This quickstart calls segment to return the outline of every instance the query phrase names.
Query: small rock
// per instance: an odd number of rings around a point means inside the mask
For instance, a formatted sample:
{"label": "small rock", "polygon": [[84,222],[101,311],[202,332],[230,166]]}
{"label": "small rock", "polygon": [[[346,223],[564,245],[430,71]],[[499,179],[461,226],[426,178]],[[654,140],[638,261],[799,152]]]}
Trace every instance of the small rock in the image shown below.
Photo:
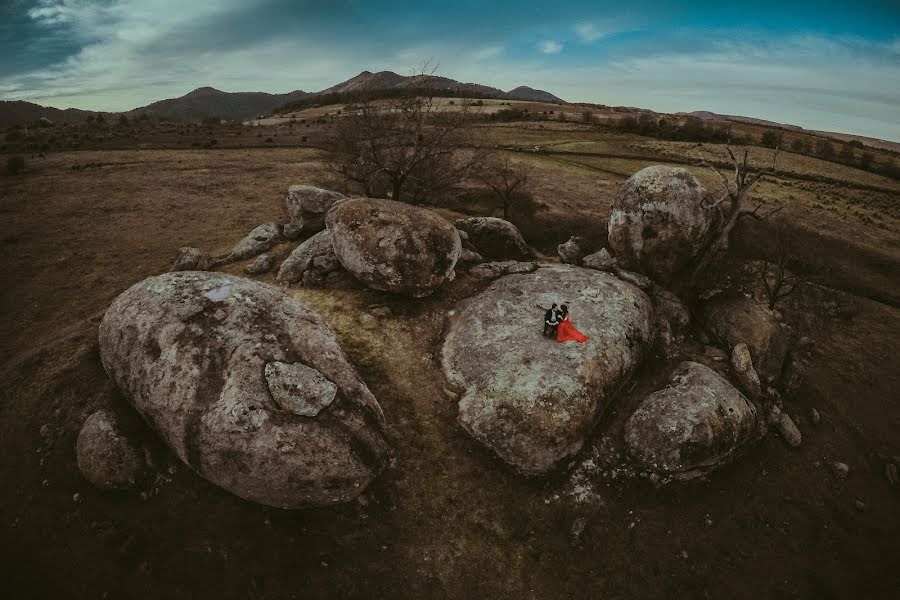
{"label": "small rock", "polygon": [[125,490],[134,488],[143,476],[145,468],[144,458],[138,446],[124,434],[118,415],[107,409],[101,409],[91,414],[84,423],[78,435],[76,446],[77,465],[84,477],[98,488],[106,490]]}
{"label": "small rock", "polygon": [[362,313],[359,318],[362,327],[367,330],[373,330],[378,329],[379,323],[377,319],[372,315],[367,313]]}
{"label": "small rock", "polygon": [[798,447],[802,441],[802,437],[801,433],[791,418],[787,413],[783,412],[776,406],[772,406],[768,419],[770,425],[774,426],[785,441],[792,447]]}
{"label": "small rock", "polygon": [[585,529],[586,525],[586,519],[583,517],[579,517],[574,520],[570,532],[573,543],[578,543]]}
{"label": "small rock", "polygon": [[484,262],[484,258],[478,253],[465,248],[464,247],[461,251],[460,257],[458,263],[464,263],[471,264],[480,263]]}
{"label": "small rock", "polygon": [[819,411],[815,408],[810,408],[809,413],[809,418],[812,424],[817,425],[821,424],[821,417]]}
{"label": "small rock", "polygon": [[467,232],[463,230],[459,229],[457,229],[458,234],[460,238],[461,242],[465,242],[469,241],[469,236]]}
{"label": "small rock", "polygon": [[844,479],[848,476],[850,468],[846,463],[840,462],[833,462],[829,464],[833,474],[840,479]]}
{"label": "small rock", "polygon": [[759,398],[761,394],[760,380],[753,366],[749,349],[745,343],[740,343],[734,346],[731,358],[731,363],[741,389],[752,398]]}
{"label": "small rock", "polygon": [[559,257],[562,263],[578,265],[581,261],[589,252],[586,239],[578,236],[572,236],[569,240],[557,247]]}
{"label": "small rock", "polygon": [[254,257],[268,250],[282,240],[282,232],[281,225],[274,223],[266,223],[255,228],[236,244],[229,255],[229,259],[233,261],[238,261]]}
{"label": "small rock", "polygon": [[599,251],[588,255],[582,259],[582,266],[593,269],[605,271],[611,271],[618,266],[618,261],[610,255],[609,251],[605,247]]}
{"label": "small rock", "polygon": [[867,507],[866,503],[860,499],[858,498],[854,500],[854,505],[857,510],[861,512],[865,511]]}
{"label": "small rock", "polygon": [[287,240],[296,240],[300,238],[304,232],[304,227],[303,223],[289,222],[282,225],[282,236]]}
{"label": "small rock", "polygon": [[896,486],[898,482],[898,468],[896,464],[892,463],[888,463],[885,467],[885,475],[888,481],[892,486]]}
{"label": "small rock", "polygon": [[249,275],[260,275],[268,272],[275,266],[275,257],[269,254],[262,254],[255,259],[252,263],[245,268],[245,273]]}
{"label": "small rock", "polygon": [[191,247],[183,247],[179,249],[175,259],[172,271],[182,271],[193,270],[204,271],[208,270],[212,267],[213,261],[209,254],[199,248]]}
{"label": "small rock", "polygon": [[390,308],[386,306],[377,306],[371,308],[369,312],[376,317],[383,318],[389,317],[393,314]]}

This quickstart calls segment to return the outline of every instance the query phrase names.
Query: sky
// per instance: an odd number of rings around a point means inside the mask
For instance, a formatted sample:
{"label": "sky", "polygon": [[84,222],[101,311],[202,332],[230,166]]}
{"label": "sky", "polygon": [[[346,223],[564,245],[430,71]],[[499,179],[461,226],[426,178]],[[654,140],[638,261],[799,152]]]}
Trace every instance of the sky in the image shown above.
{"label": "sky", "polygon": [[516,1],[238,0],[0,0],[0,100],[26,100],[54,107],[123,111],[209,85],[227,91],[318,91],[366,70],[407,74],[429,58],[442,76],[508,89],[523,85],[544,89],[567,100],[642,107],[662,112],[705,110],[900,141],[900,1],[810,2],[805,1],[707,2],[626,0],[550,2]]}

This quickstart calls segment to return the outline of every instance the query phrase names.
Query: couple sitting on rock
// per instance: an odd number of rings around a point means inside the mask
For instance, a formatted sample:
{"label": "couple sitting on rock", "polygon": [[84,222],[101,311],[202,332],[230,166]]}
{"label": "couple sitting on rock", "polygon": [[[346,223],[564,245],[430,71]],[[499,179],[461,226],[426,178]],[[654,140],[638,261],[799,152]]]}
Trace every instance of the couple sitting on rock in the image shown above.
{"label": "couple sitting on rock", "polygon": [[567,305],[563,304],[561,307],[557,308],[557,304],[553,303],[550,309],[546,311],[543,335],[554,338],[559,342],[574,341],[581,343],[587,342],[588,337],[576,329],[569,319],[569,313]]}

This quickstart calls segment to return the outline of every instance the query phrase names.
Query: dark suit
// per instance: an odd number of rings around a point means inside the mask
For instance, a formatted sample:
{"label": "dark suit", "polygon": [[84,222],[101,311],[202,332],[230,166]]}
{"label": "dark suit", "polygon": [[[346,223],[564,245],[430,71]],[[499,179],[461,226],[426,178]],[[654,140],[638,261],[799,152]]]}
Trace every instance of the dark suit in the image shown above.
{"label": "dark suit", "polygon": [[561,320],[561,311],[552,309],[546,311],[545,316],[543,335],[550,337],[555,337],[557,331],[558,325]]}

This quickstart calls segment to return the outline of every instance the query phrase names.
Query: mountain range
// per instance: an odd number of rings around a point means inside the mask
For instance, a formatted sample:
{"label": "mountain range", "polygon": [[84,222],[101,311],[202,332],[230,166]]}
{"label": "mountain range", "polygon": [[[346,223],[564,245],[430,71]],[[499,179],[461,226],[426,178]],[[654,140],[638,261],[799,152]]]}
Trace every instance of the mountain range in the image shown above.
{"label": "mountain range", "polygon": [[[130,118],[144,114],[169,119],[198,120],[210,117],[241,120],[271,113],[280,107],[318,96],[369,91],[424,88],[457,92],[480,97],[560,103],[565,102],[551,93],[522,86],[506,92],[496,88],[474,83],[465,83],[444,77],[417,75],[403,76],[390,71],[373,72],[364,71],[358,75],[321,91],[312,93],[297,90],[284,94],[272,94],[261,92],[226,92],[210,87],[202,87],[178,98],[162,100],[121,113],[103,113],[109,116],[124,114]],[[7,127],[46,118],[54,122],[78,123],[99,112],[72,108],[63,110],[23,101],[0,101],[0,127]]]}

